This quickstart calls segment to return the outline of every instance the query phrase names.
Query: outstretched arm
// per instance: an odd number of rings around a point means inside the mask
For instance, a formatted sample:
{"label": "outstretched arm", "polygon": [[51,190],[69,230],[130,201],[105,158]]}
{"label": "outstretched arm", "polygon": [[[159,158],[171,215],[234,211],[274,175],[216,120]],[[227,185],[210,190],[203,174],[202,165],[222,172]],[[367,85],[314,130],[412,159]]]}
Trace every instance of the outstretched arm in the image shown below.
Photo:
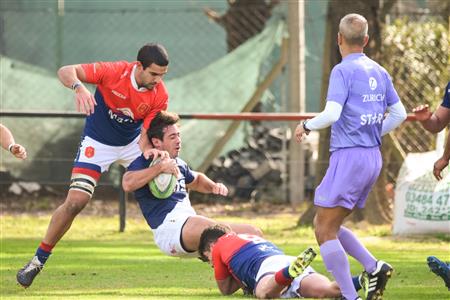
{"label": "outstretched arm", "polygon": [[438,181],[442,179],[442,175],[441,173],[444,168],[448,166],[450,158],[450,130],[448,135],[446,143],[442,157],[437,160],[434,164],[433,173],[435,177]]}
{"label": "outstretched arm", "polygon": [[421,105],[413,109],[413,111],[418,121],[420,121],[423,127],[427,130],[433,133],[437,133],[447,126],[450,122],[450,109],[441,105],[437,109],[434,113],[430,113],[428,105]]}
{"label": "outstretched arm", "polygon": [[226,186],[225,185],[221,183],[217,183],[213,181],[203,173],[197,173],[195,180],[188,184],[187,185],[188,188],[202,193],[211,193],[220,195],[225,196],[228,194],[228,190]]}
{"label": "outstretched arm", "polygon": [[26,150],[22,145],[18,144],[16,144],[13,136],[10,130],[5,126],[1,124],[0,125],[0,140],[2,148],[9,151],[16,157],[21,159],[25,159],[27,156]]}

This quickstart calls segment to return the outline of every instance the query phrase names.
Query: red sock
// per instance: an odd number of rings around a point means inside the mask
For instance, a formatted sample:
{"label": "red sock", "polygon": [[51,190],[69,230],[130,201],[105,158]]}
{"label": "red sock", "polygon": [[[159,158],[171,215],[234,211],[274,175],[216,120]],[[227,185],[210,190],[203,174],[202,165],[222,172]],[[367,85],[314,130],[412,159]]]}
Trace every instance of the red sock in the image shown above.
{"label": "red sock", "polygon": [[54,247],[54,245],[50,245],[43,242],[41,242],[39,246],[40,248],[46,252],[51,253],[51,251]]}
{"label": "red sock", "polygon": [[289,269],[289,265],[288,267],[282,269],[275,273],[275,279],[276,283],[282,286],[287,286],[291,284],[293,280],[293,278],[289,276],[288,269]]}

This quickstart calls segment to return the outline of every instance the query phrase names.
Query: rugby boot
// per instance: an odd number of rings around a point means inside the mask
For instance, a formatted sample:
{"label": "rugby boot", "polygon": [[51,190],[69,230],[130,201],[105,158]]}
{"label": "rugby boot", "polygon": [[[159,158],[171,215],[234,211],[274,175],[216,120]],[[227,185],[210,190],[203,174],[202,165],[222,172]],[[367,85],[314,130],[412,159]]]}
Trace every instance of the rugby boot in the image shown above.
{"label": "rugby boot", "polygon": [[39,260],[37,256],[34,256],[31,261],[28,262],[23,268],[18,271],[16,277],[17,281],[22,287],[27,288],[31,285],[34,279],[39,273],[42,269],[43,265]]}
{"label": "rugby boot", "polygon": [[304,272],[304,271],[310,264],[314,259],[317,254],[316,253],[312,248],[308,248],[299,255],[297,257],[290,265],[288,270],[289,274],[292,278],[296,278],[297,277]]}

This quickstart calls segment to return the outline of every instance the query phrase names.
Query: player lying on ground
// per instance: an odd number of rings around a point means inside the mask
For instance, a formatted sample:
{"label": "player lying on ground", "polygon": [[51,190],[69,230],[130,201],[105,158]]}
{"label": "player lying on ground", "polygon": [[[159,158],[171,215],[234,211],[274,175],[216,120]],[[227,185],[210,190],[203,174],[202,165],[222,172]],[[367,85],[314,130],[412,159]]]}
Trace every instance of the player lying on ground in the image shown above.
{"label": "player lying on ground", "polygon": [[[126,192],[135,191],[135,197],[148,224],[152,229],[156,245],[165,253],[172,256],[197,256],[197,252],[200,236],[204,229],[218,222],[209,218],[197,215],[189,200],[188,190],[193,190],[203,193],[211,193],[226,196],[228,192],[227,187],[221,183],[214,182],[204,174],[192,171],[184,161],[178,157],[181,147],[181,139],[179,127],[177,123],[179,119],[178,114],[162,111],[153,119],[147,133],[149,140],[155,148],[161,151],[167,151],[170,157],[162,159],[159,163],[151,166],[151,159],[147,159],[142,155],[132,162],[124,175],[122,185]],[[152,194],[148,183],[161,173],[179,174],[174,192],[166,199],[158,199]],[[243,224],[229,224],[233,231],[240,233],[262,234],[260,230],[254,226]]]}
{"label": "player lying on ground", "polygon": [[[220,292],[225,295],[232,294],[241,288],[261,299],[274,298],[332,298],[342,296],[337,282],[332,282],[326,277],[316,272],[309,266],[316,254],[310,247],[297,257],[286,255],[272,243],[257,236],[246,234],[237,234],[232,232],[224,226],[216,225],[204,230],[200,238],[199,253],[202,260],[211,264],[214,269],[215,277]],[[361,288],[359,277],[353,277],[356,290]]]}

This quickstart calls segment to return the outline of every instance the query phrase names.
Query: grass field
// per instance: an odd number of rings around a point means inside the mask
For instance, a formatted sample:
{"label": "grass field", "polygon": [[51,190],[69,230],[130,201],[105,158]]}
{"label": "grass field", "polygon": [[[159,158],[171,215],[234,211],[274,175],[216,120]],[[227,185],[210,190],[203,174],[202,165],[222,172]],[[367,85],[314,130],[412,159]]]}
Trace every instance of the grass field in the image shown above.
{"label": "grass field", "polygon": [[[1,215],[1,299],[198,299],[240,299],[245,298],[240,291],[231,297],[224,297],[219,294],[213,279],[212,269],[206,264],[194,259],[182,259],[168,257],[159,252],[155,245],[151,234],[142,218],[128,219],[126,231],[119,234],[117,217],[98,217],[82,215],[77,218],[69,232],[55,249],[44,270],[36,279],[32,287],[25,289],[19,287],[15,281],[16,271],[31,258],[47,227],[50,215],[41,216],[11,215]],[[355,230],[369,248],[378,257],[391,263],[395,269],[395,273],[388,285],[384,299],[427,299],[431,300],[450,299],[450,293],[444,286],[442,280],[429,271],[425,262],[428,255],[434,255],[446,260],[450,259],[449,236],[438,236],[409,239],[392,237],[388,226],[367,226],[359,225]],[[288,214],[267,216],[223,218],[218,219],[235,222],[250,222],[264,229],[265,237],[281,247],[287,254],[296,255],[308,245],[316,245],[311,228],[292,228],[298,215]],[[319,256],[313,263],[313,267],[320,272],[325,272],[322,260]],[[352,273],[360,273],[361,267],[351,258]]]}

